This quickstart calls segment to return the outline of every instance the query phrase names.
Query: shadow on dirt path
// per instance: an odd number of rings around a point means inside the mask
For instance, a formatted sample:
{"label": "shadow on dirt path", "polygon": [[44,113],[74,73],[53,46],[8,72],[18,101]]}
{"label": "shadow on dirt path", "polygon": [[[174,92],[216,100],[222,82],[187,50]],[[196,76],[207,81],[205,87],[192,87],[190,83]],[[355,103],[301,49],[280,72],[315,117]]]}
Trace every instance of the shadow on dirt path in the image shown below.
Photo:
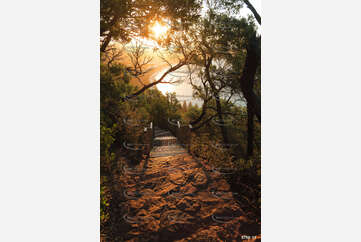
{"label": "shadow on dirt path", "polygon": [[[171,145],[162,145],[165,139],[161,138],[160,145],[154,147],[148,160],[136,167],[123,167],[120,185],[121,206],[123,213],[119,215],[119,225],[122,229],[122,238],[126,241],[254,241],[260,241],[260,224],[250,221],[234,198],[234,194],[230,191],[230,187],[220,172],[207,165],[204,161],[198,160],[189,155],[181,146],[170,141]],[[169,141],[175,139],[166,131],[158,130],[155,137],[169,137]]]}

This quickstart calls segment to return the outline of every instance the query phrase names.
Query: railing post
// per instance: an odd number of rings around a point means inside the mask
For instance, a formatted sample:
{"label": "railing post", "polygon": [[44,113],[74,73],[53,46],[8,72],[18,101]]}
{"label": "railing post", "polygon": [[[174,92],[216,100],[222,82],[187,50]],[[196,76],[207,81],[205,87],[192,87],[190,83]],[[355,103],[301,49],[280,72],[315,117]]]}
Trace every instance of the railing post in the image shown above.
{"label": "railing post", "polygon": [[142,141],[144,148],[145,146],[144,153],[142,154],[148,155],[149,153],[149,146],[147,145],[148,143],[149,136],[149,132],[146,126],[144,129],[143,139]]}
{"label": "railing post", "polygon": [[178,142],[182,143],[182,139],[180,138],[181,130],[180,129],[181,127],[179,119],[177,122],[176,135],[176,137],[178,141]]}
{"label": "railing post", "polygon": [[154,133],[153,121],[152,123],[151,121],[150,126],[151,131],[150,135],[151,133],[150,142],[150,146],[149,144],[150,148],[150,149],[149,153],[153,147]]}
{"label": "railing post", "polygon": [[188,137],[187,138],[188,142],[187,143],[188,147],[188,151],[191,155],[191,148],[190,150],[191,144],[191,132],[192,126],[190,123],[188,127],[188,133],[187,131]]}

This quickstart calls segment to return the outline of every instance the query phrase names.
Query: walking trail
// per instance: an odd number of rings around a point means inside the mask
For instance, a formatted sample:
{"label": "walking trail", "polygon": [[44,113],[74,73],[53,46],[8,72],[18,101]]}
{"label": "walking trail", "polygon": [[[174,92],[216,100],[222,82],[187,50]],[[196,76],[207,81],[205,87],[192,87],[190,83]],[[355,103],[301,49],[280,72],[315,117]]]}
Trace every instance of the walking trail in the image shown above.
{"label": "walking trail", "polygon": [[229,185],[222,174],[204,162],[189,155],[185,149],[177,143],[177,139],[168,131],[156,129],[153,149],[148,160],[136,167],[124,167],[122,179],[122,208],[124,212],[121,216],[126,241],[256,241],[260,241],[260,226],[248,220],[245,213],[234,198]]}

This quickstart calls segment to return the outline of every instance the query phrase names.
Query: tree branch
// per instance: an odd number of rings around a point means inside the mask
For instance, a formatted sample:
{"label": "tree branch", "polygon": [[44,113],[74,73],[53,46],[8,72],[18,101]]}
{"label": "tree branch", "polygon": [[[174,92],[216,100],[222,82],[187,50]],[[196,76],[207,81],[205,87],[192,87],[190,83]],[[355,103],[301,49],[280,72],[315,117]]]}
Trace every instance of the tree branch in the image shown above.
{"label": "tree branch", "polygon": [[144,86],[139,90],[132,94],[127,96],[128,97],[122,98],[122,101],[126,101],[126,100],[130,99],[139,95],[148,89],[160,83],[162,83],[162,80],[170,73],[178,69],[186,64],[186,61],[179,62],[176,66],[172,67],[169,69],[162,75],[160,79],[154,82]]}
{"label": "tree branch", "polygon": [[244,0],[244,1],[249,9],[251,10],[255,17],[258,23],[261,25],[261,18],[257,11],[256,10],[253,6],[248,0]]}

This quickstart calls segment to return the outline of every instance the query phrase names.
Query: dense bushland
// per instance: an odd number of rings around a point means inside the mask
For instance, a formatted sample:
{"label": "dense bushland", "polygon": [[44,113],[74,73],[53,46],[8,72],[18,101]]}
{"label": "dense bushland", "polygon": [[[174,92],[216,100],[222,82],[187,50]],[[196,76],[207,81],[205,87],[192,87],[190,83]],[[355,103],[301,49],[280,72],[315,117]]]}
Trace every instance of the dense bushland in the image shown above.
{"label": "dense bushland", "polygon": [[[121,98],[130,94],[138,88],[129,84],[130,78],[129,74],[123,65],[119,63],[115,63],[110,67],[102,62],[100,69],[101,98],[100,107],[101,112],[100,127],[100,141],[101,155],[100,159],[101,175],[101,192],[100,197],[101,221],[102,229],[109,222],[110,214],[110,205],[114,196],[115,188],[114,189],[115,177],[119,175],[119,170],[126,161],[131,165],[135,165],[147,157],[152,141],[152,131],[150,128],[150,123],[157,124],[164,127],[167,126],[168,119],[179,119],[181,114],[181,105],[172,94],[166,96],[156,89],[150,89],[130,101],[125,101]],[[143,128],[147,128],[146,133]]]}
{"label": "dense bushland", "polygon": [[[219,171],[223,171],[243,209],[256,221],[260,221],[261,119],[260,98],[261,94],[260,37],[253,17],[240,17],[237,13],[244,4],[251,10],[258,23],[261,24],[261,18],[249,2],[233,0],[207,1],[205,14],[201,17],[202,0],[177,1],[149,0],[144,1],[114,0],[101,0],[100,23],[101,42],[100,89],[101,93],[100,108],[101,187],[100,192],[101,228],[102,233],[110,234],[116,218],[117,192],[118,182],[123,164],[134,165],[147,158],[152,142],[151,122],[158,127],[171,130],[186,147],[192,155],[200,158]],[[193,96],[204,103],[200,106],[179,102],[174,94],[164,95],[156,89],[157,84],[167,82],[166,75],[179,70],[184,67],[188,68],[187,76],[181,80],[191,83],[193,90]],[[148,72],[161,63],[151,63],[152,57],[146,56],[147,52],[139,45],[129,51],[122,48],[131,41],[140,38],[154,39],[157,43],[156,49],[167,50],[172,59],[168,59],[162,53],[155,51],[151,52],[160,58],[166,66],[164,75],[156,80],[147,79]],[[155,38],[150,30],[154,23],[166,24],[169,28],[167,36]],[[129,58],[128,63],[121,59],[126,51]],[[174,125],[178,120],[181,125],[181,130]],[[134,85],[133,80],[138,80],[141,85]]]}
{"label": "dense bushland", "polygon": [[[229,182],[236,197],[243,206],[243,209],[249,213],[250,217],[257,221],[260,221],[260,211],[261,203],[260,199],[261,187],[261,135],[260,124],[255,121],[255,133],[253,141],[255,145],[254,153],[251,157],[243,156],[247,146],[247,116],[245,112],[244,107],[234,106],[233,110],[237,113],[236,118],[232,119],[225,125],[229,138],[229,144],[223,144],[222,135],[219,128],[218,123],[210,122],[202,128],[191,133],[191,137],[189,140],[189,150],[192,155],[202,159],[219,171],[225,170],[224,175]],[[190,120],[202,111],[194,107],[184,115]]]}

